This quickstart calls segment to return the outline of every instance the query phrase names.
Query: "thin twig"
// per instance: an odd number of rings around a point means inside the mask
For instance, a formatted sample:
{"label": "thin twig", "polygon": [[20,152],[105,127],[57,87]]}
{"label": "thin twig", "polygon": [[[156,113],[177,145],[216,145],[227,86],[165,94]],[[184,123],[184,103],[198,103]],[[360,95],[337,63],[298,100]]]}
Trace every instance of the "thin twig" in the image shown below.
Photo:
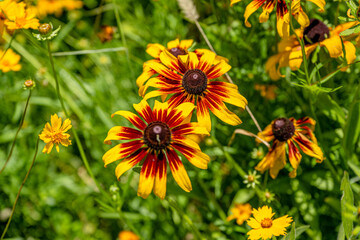
{"label": "thin twig", "polygon": [[12,155],[14,149],[18,134],[20,131],[23,125],[26,114],[29,104],[30,99],[31,97],[32,91],[30,88],[29,93],[24,110],[22,117],[20,121],[19,126],[16,132],[14,139],[12,143],[8,157],[3,167],[1,168],[0,173],[1,174],[5,168],[9,161]]}
{"label": "thin twig", "polygon": [[35,153],[32,162],[28,171],[20,187],[16,197],[15,201],[13,205],[12,211],[5,228],[2,234],[1,239],[2,240],[6,234],[7,231],[10,224],[15,211],[16,206],[20,196],[21,191],[34,165],[38,150],[39,141],[39,137],[37,137],[37,140],[35,148]]}

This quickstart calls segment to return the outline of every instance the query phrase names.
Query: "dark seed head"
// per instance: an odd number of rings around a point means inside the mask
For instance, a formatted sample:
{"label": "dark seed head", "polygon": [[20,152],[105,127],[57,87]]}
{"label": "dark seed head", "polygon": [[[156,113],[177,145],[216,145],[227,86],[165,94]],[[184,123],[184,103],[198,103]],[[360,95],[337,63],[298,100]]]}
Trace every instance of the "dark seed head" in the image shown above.
{"label": "dark seed head", "polygon": [[192,69],[187,71],[184,75],[182,79],[182,85],[186,92],[190,94],[200,95],[202,93],[207,89],[207,77],[205,73],[198,69]]}
{"label": "dark seed head", "polygon": [[170,53],[176,57],[180,55],[185,55],[186,53],[187,52],[183,49],[181,49],[177,47],[173,48],[172,47],[169,51]]}
{"label": "dark seed head", "polygon": [[145,128],[144,133],[144,141],[147,146],[153,149],[157,150],[161,150],[166,148],[170,143],[171,137],[171,133],[170,129],[167,124],[160,121],[154,121],[156,122],[152,122]]}
{"label": "dark seed head", "polygon": [[310,22],[309,26],[307,26],[304,30],[303,34],[304,36],[304,40],[305,44],[312,44],[323,41],[324,40],[329,37],[330,31],[329,33],[329,28],[321,21],[317,19],[311,19]]}
{"label": "dark seed head", "polygon": [[275,120],[272,126],[272,131],[276,139],[280,141],[286,141],[292,137],[294,135],[295,129],[294,125],[289,119],[285,118],[279,118]]}

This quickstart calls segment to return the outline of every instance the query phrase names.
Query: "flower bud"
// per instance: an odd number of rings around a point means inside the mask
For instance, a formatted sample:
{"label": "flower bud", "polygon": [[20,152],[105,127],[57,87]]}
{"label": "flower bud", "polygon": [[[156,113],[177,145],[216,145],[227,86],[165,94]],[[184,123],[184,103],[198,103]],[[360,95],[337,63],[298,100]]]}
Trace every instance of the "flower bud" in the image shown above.
{"label": "flower bud", "polygon": [[52,30],[52,25],[48,23],[44,23],[42,24],[38,27],[38,31],[39,31],[41,35],[45,35],[49,34]]}
{"label": "flower bud", "polygon": [[36,85],[35,81],[34,81],[30,79],[29,79],[25,81],[23,85],[23,88],[26,89],[33,89]]}

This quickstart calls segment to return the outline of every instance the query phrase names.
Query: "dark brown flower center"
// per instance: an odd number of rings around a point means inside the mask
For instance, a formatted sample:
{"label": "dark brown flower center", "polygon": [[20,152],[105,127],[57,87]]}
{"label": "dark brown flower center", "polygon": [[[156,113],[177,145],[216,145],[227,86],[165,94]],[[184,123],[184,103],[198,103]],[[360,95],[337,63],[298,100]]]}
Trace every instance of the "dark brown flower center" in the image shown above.
{"label": "dark brown flower center", "polygon": [[304,36],[304,40],[305,44],[312,44],[323,41],[324,40],[329,37],[330,34],[329,29],[323,22],[317,19],[311,19],[310,22],[309,26],[307,26],[304,30],[303,34]]}
{"label": "dark brown flower center", "polygon": [[285,118],[279,118],[275,120],[272,126],[272,130],[274,135],[277,140],[281,141],[285,141],[289,139],[294,135],[295,129],[294,125],[289,119]]}
{"label": "dark brown flower center", "polygon": [[264,218],[261,222],[262,229],[263,228],[270,228],[272,225],[272,220],[268,218]]}
{"label": "dark brown flower center", "polygon": [[169,51],[170,53],[176,57],[179,55],[185,55],[186,53],[184,49],[182,49],[175,47],[176,48],[171,48]]}
{"label": "dark brown flower center", "polygon": [[182,85],[186,92],[190,94],[200,95],[202,93],[207,89],[207,77],[205,73],[198,69],[192,69],[187,71],[184,75],[182,79]]}
{"label": "dark brown flower center", "polygon": [[154,121],[156,122],[152,122],[145,128],[144,133],[144,141],[147,146],[153,149],[157,150],[161,150],[166,148],[170,143],[171,137],[171,133],[170,129],[167,124],[160,121]]}

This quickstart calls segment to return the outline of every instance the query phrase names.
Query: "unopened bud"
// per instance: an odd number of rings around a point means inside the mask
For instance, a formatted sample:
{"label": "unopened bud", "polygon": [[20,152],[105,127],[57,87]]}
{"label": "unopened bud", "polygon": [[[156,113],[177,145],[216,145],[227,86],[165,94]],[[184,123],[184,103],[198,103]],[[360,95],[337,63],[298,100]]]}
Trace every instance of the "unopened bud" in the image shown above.
{"label": "unopened bud", "polygon": [[34,81],[30,79],[29,79],[25,81],[23,85],[23,88],[26,89],[31,89],[35,87],[36,86],[35,81]]}
{"label": "unopened bud", "polygon": [[41,35],[45,35],[49,34],[52,30],[52,28],[51,24],[48,23],[45,23],[41,24],[38,28],[38,29]]}

